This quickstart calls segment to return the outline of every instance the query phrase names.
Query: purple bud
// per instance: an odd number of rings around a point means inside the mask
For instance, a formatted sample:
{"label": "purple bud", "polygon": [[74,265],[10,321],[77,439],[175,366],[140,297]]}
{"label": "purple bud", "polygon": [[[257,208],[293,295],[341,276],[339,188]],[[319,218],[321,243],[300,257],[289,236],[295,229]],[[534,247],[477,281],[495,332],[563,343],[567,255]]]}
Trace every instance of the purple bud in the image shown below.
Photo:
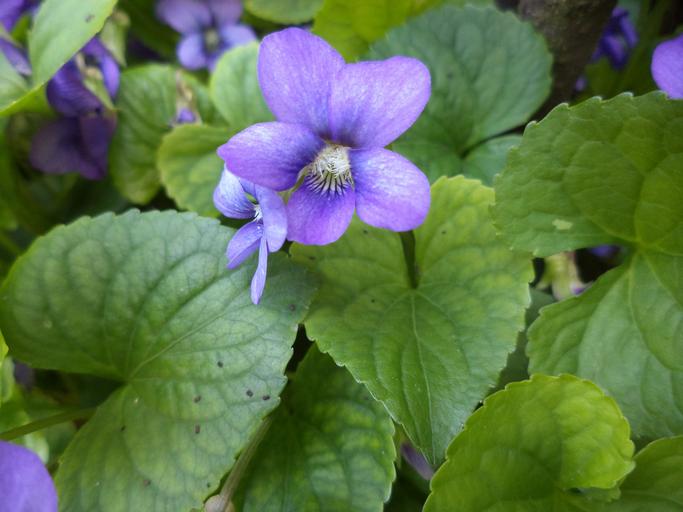
{"label": "purple bud", "polygon": [[434,471],[424,456],[411,445],[413,444],[406,442],[401,445],[401,453],[403,457],[420,476],[426,480],[430,480],[434,474]]}

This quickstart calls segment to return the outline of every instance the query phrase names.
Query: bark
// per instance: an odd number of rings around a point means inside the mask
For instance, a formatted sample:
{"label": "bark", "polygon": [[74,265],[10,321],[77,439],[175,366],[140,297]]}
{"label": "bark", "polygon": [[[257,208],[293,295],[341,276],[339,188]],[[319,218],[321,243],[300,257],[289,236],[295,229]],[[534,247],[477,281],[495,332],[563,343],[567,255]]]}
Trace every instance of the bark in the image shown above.
{"label": "bark", "polygon": [[576,82],[589,61],[617,0],[519,0],[518,11],[520,17],[531,22],[538,31],[544,35],[554,59],[553,70],[553,84],[550,96],[539,112],[545,114],[557,104],[570,99]]}

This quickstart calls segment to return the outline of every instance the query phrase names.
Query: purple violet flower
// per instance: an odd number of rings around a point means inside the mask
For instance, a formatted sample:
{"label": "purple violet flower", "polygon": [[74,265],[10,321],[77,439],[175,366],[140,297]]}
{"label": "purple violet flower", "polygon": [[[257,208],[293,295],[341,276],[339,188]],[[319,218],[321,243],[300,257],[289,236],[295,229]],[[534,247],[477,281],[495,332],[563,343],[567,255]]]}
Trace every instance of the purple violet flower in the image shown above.
{"label": "purple violet flower", "polygon": [[37,4],[36,0],[0,0],[0,22],[4,27],[7,32],[11,32],[19,19],[27,12],[35,8]]}
{"label": "purple violet flower", "polygon": [[44,125],[33,137],[29,156],[32,166],[48,174],[62,174],[75,171],[88,179],[97,180],[105,177],[107,170],[108,149],[116,124],[115,119],[106,111],[102,102],[84,83],[84,73],[92,73],[102,80],[109,95],[112,99],[118,91],[120,74],[119,67],[112,55],[98,39],[92,38],[76,57],[65,64],[48,83],[46,90],[47,99],[52,107],[63,116]]}
{"label": "purple violet flower", "polygon": [[10,41],[5,39],[0,36],[0,50],[13,68],[22,75],[27,76],[32,72],[31,67],[25,52],[22,48],[16,46]]}
{"label": "purple violet flower", "polygon": [[286,207],[289,239],[304,244],[324,245],[335,241],[346,231],[355,210],[362,221],[373,226],[398,231],[411,230],[422,223],[429,209],[430,189],[426,176],[406,158],[384,148],[409,128],[421,114],[430,96],[430,77],[428,69],[419,60],[400,56],[381,61],[346,64],[342,56],[322,39],[298,28],[291,28],[268,35],[262,42],[258,58],[258,78],[265,100],[278,121],[256,124],[238,133],[218,149],[218,153],[234,175],[279,192],[297,186]]}
{"label": "purple violet flower", "polygon": [[[258,249],[259,253],[257,269],[251,281],[251,299],[254,304],[258,304],[264,289],[267,270],[267,257],[269,252],[276,252],[283,246],[287,233],[287,221],[284,203],[281,197],[274,191],[237,178],[225,168],[220,181],[214,192],[213,199],[216,207],[225,217],[240,219],[252,219],[234,234],[227,247],[228,268],[233,269],[237,267]],[[250,195],[256,200],[257,204],[251,202],[246,194]]]}
{"label": "purple violet flower", "polygon": [[30,450],[22,446],[0,440],[0,510],[16,512],[57,512],[58,501],[54,483],[39,457]]}
{"label": "purple violet flower", "polygon": [[638,36],[634,26],[629,17],[629,12],[625,9],[618,7],[613,10],[611,16],[599,41],[591,60],[594,62],[605,56],[615,69],[622,69],[626,64],[630,56],[631,51],[636,45],[638,40]]}
{"label": "purple violet flower", "polygon": [[157,16],[163,21],[177,31],[183,35],[177,49],[177,55],[180,62],[185,68],[192,70],[207,68],[212,69],[220,56],[231,47],[248,43],[257,38],[251,27],[237,23],[242,13],[242,5],[240,0],[160,0],[157,5]]}
{"label": "purple violet flower", "polygon": [[683,33],[677,37],[660,43],[655,49],[653,54],[651,66],[651,72],[654,80],[659,88],[668,94],[672,99],[683,99]]}

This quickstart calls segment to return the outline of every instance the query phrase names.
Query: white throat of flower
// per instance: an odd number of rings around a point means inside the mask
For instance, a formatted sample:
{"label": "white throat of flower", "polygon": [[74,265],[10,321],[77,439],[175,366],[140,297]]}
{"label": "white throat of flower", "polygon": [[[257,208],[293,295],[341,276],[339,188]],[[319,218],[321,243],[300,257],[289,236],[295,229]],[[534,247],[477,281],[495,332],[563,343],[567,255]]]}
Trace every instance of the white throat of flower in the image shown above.
{"label": "white throat of flower", "polygon": [[258,221],[262,219],[263,217],[262,209],[260,205],[255,203],[254,208],[254,219],[252,220]]}
{"label": "white throat of flower", "polygon": [[351,166],[347,147],[334,144],[327,144],[317,155],[313,162],[302,169],[302,174],[306,183],[310,190],[321,193],[326,193],[343,194],[345,190],[349,185],[353,186],[353,179],[351,171]]}

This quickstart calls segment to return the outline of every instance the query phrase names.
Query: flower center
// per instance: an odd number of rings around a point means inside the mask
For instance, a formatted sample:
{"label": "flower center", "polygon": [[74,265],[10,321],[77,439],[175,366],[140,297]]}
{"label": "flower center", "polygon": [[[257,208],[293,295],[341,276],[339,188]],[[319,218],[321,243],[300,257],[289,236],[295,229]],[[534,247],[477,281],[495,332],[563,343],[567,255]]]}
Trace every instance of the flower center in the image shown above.
{"label": "flower center", "polygon": [[254,207],[254,220],[257,221],[261,220],[263,217],[263,215],[261,207],[259,204],[255,204]]}
{"label": "flower center", "polygon": [[327,144],[318,154],[313,162],[302,169],[305,181],[310,190],[315,192],[340,194],[344,192],[349,185],[353,186],[353,180],[348,152],[348,148],[340,145],[332,144]]}
{"label": "flower center", "polygon": [[208,53],[212,53],[218,50],[220,43],[220,35],[215,29],[211,28],[204,31],[203,35],[204,43],[205,48]]}

